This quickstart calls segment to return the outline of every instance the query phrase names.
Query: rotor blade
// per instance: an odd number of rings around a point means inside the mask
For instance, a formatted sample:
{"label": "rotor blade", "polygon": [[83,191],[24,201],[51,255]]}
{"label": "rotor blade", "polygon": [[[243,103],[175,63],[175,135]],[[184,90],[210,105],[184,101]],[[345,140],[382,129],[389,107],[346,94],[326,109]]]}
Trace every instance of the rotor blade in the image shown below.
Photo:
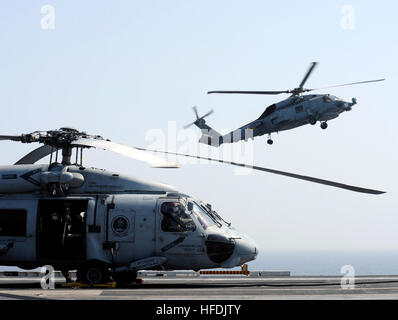
{"label": "rotor blade", "polygon": [[184,129],[188,129],[190,127],[195,124],[196,120],[195,122],[193,122],[185,126],[184,125]]}
{"label": "rotor blade", "polygon": [[99,148],[121,154],[127,157],[133,158],[133,159],[145,162],[149,164],[153,167],[162,168],[177,168],[180,166],[178,164],[169,162],[165,159],[161,158],[140,150],[136,148],[124,145],[106,140],[94,139],[81,138],[71,143],[71,146],[81,146]]}
{"label": "rotor blade", "polygon": [[15,163],[15,165],[28,164],[33,164],[45,157],[49,155],[54,151],[56,151],[56,148],[46,145],[44,145],[34,150],[25,156]]}
{"label": "rotor blade", "polygon": [[357,192],[377,195],[385,193],[384,191],[381,191],[343,184],[342,183],[326,180],[313,177],[286,172],[267,168],[239,163],[210,158],[177,153],[172,152],[151,150],[140,148],[137,149],[144,151],[149,151],[166,154],[171,154],[175,155],[200,159],[223,163],[241,167],[253,168],[252,169],[266,172],[285,176],[293,178],[312,182],[330,186]]}
{"label": "rotor blade", "polygon": [[196,106],[194,107],[193,108],[195,113],[197,117],[196,121],[193,122],[185,126],[184,125],[184,129],[187,129],[196,123],[200,120],[205,118],[214,113],[214,110],[211,110],[207,113],[201,117],[200,118],[197,112]]}
{"label": "rotor blade", "polygon": [[19,136],[4,135],[0,135],[0,140],[7,140],[16,141],[20,141],[22,140],[22,136],[21,135]]}
{"label": "rotor blade", "polygon": [[195,107],[194,105],[193,110],[196,116],[196,119],[199,119],[199,115],[197,109],[196,105]]}
{"label": "rotor blade", "polygon": [[201,119],[205,118],[214,113],[214,110],[211,110],[200,118],[203,118]]}
{"label": "rotor blade", "polygon": [[337,85],[325,87],[313,89],[306,89],[306,91],[310,91],[317,90],[325,89],[339,87],[347,86],[361,84],[370,83],[374,82],[378,82],[386,80],[387,79],[378,79],[376,80],[371,80],[358,82],[350,83],[339,85]]}
{"label": "rotor blade", "polygon": [[250,94],[269,95],[276,95],[284,93],[289,93],[291,92],[287,90],[285,91],[210,91],[206,93],[210,94],[214,93],[229,94]]}
{"label": "rotor blade", "polygon": [[302,89],[304,85],[313,71],[316,66],[317,66],[318,62],[312,62],[312,63],[304,77],[299,86],[300,89]]}

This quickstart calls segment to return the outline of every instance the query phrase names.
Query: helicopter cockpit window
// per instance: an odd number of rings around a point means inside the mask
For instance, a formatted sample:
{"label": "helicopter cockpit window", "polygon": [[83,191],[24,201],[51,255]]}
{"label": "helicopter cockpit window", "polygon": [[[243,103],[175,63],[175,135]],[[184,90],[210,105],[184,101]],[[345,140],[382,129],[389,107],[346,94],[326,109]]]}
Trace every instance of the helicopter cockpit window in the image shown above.
{"label": "helicopter cockpit window", "polygon": [[232,224],[228,222],[223,219],[219,214],[219,213],[212,209],[211,205],[203,202],[201,202],[200,205],[213,219],[217,224],[221,227],[223,223],[227,224],[229,226]]}
{"label": "helicopter cockpit window", "polygon": [[161,227],[163,231],[168,232],[180,232],[195,231],[196,227],[191,217],[187,211],[184,205],[178,202],[164,202],[161,206],[161,211],[163,215],[163,218],[161,223]]}
{"label": "helicopter cockpit window", "polygon": [[330,102],[333,100],[328,96],[327,95],[323,96],[324,103],[325,102]]}
{"label": "helicopter cockpit window", "polygon": [[258,119],[258,120],[266,118],[266,117],[275,112],[277,107],[276,104],[272,104],[271,106],[267,107],[265,111],[263,113]]}
{"label": "helicopter cockpit window", "polygon": [[212,218],[209,215],[207,211],[195,202],[194,201],[193,212],[197,219],[203,228],[204,229],[206,229],[211,226],[216,224],[216,221]]}

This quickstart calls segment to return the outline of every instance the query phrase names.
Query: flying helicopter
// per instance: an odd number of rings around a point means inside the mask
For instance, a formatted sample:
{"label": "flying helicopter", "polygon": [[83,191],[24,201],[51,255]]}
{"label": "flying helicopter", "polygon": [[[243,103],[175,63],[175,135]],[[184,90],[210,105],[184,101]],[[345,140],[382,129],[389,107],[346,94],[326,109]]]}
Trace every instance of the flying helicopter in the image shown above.
{"label": "flying helicopter", "polygon": [[[107,140],[98,135],[91,135],[66,126],[58,130],[42,131],[19,135],[1,135],[0,140],[43,144],[12,165],[0,166],[0,265],[31,269],[50,264],[56,270],[61,270],[67,281],[71,281],[68,271],[76,269],[78,280],[90,284],[102,283],[112,279],[119,284],[128,284],[134,282],[137,276],[137,271],[145,269],[160,270],[197,270],[209,268],[230,268],[241,265],[256,258],[258,250],[253,240],[233,227],[210,204],[185,194],[171,186],[100,169],[83,167],[83,149],[98,148],[116,152],[159,168],[177,168],[178,164],[169,162],[152,154],[152,150],[130,147]],[[385,192],[266,168],[208,158],[210,160],[272,173],[362,193],[378,195]],[[44,164],[35,163],[49,156],[49,162]],[[195,157],[187,154],[177,154],[181,156]],[[168,151],[157,151],[167,155]]]}
{"label": "flying helicopter", "polygon": [[303,93],[324,89],[367,83],[384,81],[386,79],[381,79],[356,82],[313,89],[304,88],[305,84],[319,62],[313,62],[310,66],[304,77],[297,88],[291,90],[275,91],[209,91],[208,94],[243,94],[268,95],[291,94],[288,98],[268,106],[259,118],[227,134],[223,135],[218,132],[206,124],[205,118],[213,113],[213,109],[202,117],[200,117],[195,106],[193,109],[196,116],[195,121],[184,127],[187,128],[195,124],[203,132],[199,142],[217,147],[225,143],[233,143],[241,140],[245,140],[266,134],[268,135],[267,143],[271,145],[274,143],[271,137],[272,133],[288,130],[308,124],[315,125],[319,120],[321,129],[325,129],[329,126],[327,122],[338,117],[343,112],[352,110],[352,107],[357,104],[356,98],[352,98],[351,102],[346,101],[330,94],[309,94],[303,95]]}

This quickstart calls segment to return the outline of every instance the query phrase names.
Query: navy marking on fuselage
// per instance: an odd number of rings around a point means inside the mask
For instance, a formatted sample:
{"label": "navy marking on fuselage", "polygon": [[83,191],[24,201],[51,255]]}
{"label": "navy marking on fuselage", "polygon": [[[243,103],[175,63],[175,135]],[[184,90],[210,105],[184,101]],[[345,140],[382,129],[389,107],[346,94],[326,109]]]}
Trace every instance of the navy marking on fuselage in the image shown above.
{"label": "navy marking on fuselage", "polygon": [[17,179],[17,175],[15,174],[3,174],[2,177],[3,180],[6,180]]}
{"label": "navy marking on fuselage", "polygon": [[181,243],[186,239],[184,238],[186,237],[182,236],[178,238],[172,242],[162,248],[161,249],[162,252],[168,251],[169,250],[177,245]]}
{"label": "navy marking on fuselage", "polygon": [[32,178],[32,176],[42,171],[40,170],[42,169],[37,169],[27,172],[20,176],[20,177],[29,182],[37,186],[40,186],[40,182]]}

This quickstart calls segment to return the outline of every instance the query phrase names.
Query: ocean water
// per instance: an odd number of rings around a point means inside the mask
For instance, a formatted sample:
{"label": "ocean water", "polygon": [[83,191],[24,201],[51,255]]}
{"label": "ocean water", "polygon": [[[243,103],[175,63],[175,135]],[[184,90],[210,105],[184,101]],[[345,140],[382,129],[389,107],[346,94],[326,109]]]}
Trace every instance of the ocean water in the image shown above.
{"label": "ocean water", "polygon": [[291,272],[291,275],[342,275],[341,267],[348,265],[353,267],[356,275],[398,275],[398,251],[388,251],[384,250],[376,251],[305,251],[269,251],[261,250],[256,260],[248,264],[249,269],[254,270],[287,270]]}
{"label": "ocean water", "polygon": [[[292,276],[307,275],[342,275],[341,268],[347,265],[354,267],[355,275],[398,275],[398,251],[388,251],[384,250],[376,251],[285,251],[271,251],[261,250],[256,260],[248,263],[249,270],[285,270],[290,271]],[[0,267],[0,270],[20,270],[19,268],[13,267]]]}

